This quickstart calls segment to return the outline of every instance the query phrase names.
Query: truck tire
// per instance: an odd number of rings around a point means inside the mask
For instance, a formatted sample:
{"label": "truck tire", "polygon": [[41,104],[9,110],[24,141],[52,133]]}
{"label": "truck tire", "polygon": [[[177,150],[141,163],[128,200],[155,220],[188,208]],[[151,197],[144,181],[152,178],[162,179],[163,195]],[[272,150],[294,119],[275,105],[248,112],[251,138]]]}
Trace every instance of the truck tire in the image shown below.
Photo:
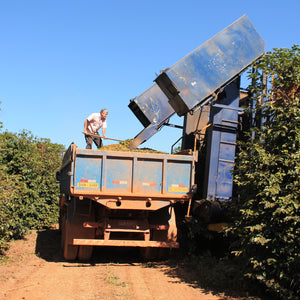
{"label": "truck tire", "polygon": [[68,221],[65,221],[65,225],[64,244],[63,249],[64,253],[64,257],[67,261],[71,261],[76,260],[78,252],[78,247],[79,246],[70,244],[69,241],[72,240],[72,239],[74,235],[74,231],[71,225]]}
{"label": "truck tire", "polygon": [[[153,230],[151,236],[151,240],[155,241],[159,241],[168,242],[172,241],[177,242],[177,229],[176,222],[175,211],[173,207],[169,206],[153,213],[151,222],[159,224],[168,224],[168,230]],[[170,254],[170,248],[154,248],[148,247],[146,248],[141,248],[141,253],[143,258],[147,260],[161,259],[165,259],[169,258]]]}
{"label": "truck tire", "polygon": [[[163,259],[168,259],[170,255],[170,248],[156,248],[156,258],[160,260]],[[168,237],[169,233],[169,229],[168,231],[162,230],[164,231],[155,231],[153,235],[153,239],[159,241],[169,241]],[[177,230],[176,233],[177,235]]]}
{"label": "truck tire", "polygon": [[[89,215],[90,206],[90,200],[79,200],[76,198],[72,198],[66,209],[62,215],[62,245],[64,257],[65,259],[70,261],[78,259],[81,260],[89,260],[92,255],[93,246],[79,245],[72,245],[73,239],[95,239],[95,229],[91,228],[84,228],[83,226],[84,222],[89,221],[95,221],[95,213],[93,209],[91,211]],[[73,208],[76,207],[76,210]]]}
{"label": "truck tire", "polygon": [[81,246],[83,245],[79,246],[78,257],[79,260],[82,261],[87,261],[91,259],[93,250],[93,246]]}
{"label": "truck tire", "polygon": [[63,215],[62,217],[63,212],[61,208],[59,211],[59,217],[58,221],[59,225],[59,231],[62,232],[62,221]]}
{"label": "truck tire", "polygon": [[61,249],[65,250],[64,249],[65,239],[65,225],[66,219],[65,212],[63,211],[61,211],[60,216],[60,223],[61,239]]}
{"label": "truck tire", "polygon": [[64,259],[69,261],[74,260],[77,258],[78,246],[71,245],[68,243],[68,239],[67,237],[71,234],[70,230],[70,226],[69,222],[67,225],[66,216],[66,212],[63,210],[61,210],[61,245],[63,252]]}
{"label": "truck tire", "polygon": [[141,249],[140,247],[140,252],[143,259],[147,261],[154,260],[158,258],[158,248],[146,247],[142,247]]}
{"label": "truck tire", "polygon": [[[88,261],[91,259],[93,251],[93,246],[80,245],[79,247],[78,254],[78,259],[81,261]],[[87,239],[95,239],[96,234],[96,230],[94,229],[82,228],[82,226],[80,231],[78,231],[79,237]],[[89,216],[87,217],[81,216],[77,216],[77,217],[79,224],[83,224],[85,221],[89,221],[93,222],[96,220],[95,215],[95,209],[92,209]]]}
{"label": "truck tire", "polygon": [[[168,259],[170,254],[170,248],[166,248],[148,247],[144,247],[146,248],[141,248],[141,256],[142,256],[144,260],[148,261],[153,260]],[[152,240],[157,241],[167,241],[168,230],[154,230]]]}

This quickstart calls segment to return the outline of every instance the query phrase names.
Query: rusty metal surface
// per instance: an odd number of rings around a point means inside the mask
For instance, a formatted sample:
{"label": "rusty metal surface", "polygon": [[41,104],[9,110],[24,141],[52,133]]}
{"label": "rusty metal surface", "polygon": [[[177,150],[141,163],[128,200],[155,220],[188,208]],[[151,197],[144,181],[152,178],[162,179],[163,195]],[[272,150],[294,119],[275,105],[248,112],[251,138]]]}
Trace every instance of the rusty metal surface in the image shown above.
{"label": "rusty metal surface", "polygon": [[122,202],[120,209],[125,207],[134,209],[137,204],[131,201],[145,201],[140,206],[152,209],[164,207],[166,203],[158,203],[163,200],[178,201],[184,201],[190,199],[193,193],[195,160],[196,160],[196,155],[179,155],[148,153],[95,150],[77,149],[76,145],[72,145],[72,151],[68,151],[67,155],[73,159],[64,159],[68,162],[61,171],[61,192],[67,195],[82,197],[88,197],[93,200],[101,200],[103,205],[107,205],[110,207],[115,207],[118,200]]}
{"label": "rusty metal surface", "polygon": [[105,224],[104,223],[92,222],[91,222],[87,221],[89,222],[84,222],[83,225],[84,228],[96,228],[105,227]]}
{"label": "rusty metal surface", "polygon": [[107,223],[107,225],[106,230],[115,231],[120,231],[120,232],[124,230],[128,231],[139,232],[149,231],[149,224],[147,220],[145,219],[109,219]]}
{"label": "rusty metal surface", "polygon": [[137,201],[144,200],[150,197],[153,199],[156,198],[156,200],[166,200],[170,201],[183,200],[187,200],[191,198],[192,196],[193,195],[189,193],[185,194],[181,194],[163,193],[159,193],[153,194],[155,193],[148,194],[150,193],[136,192],[135,193],[127,192],[127,193],[121,190],[115,189],[115,191],[111,192],[106,191],[102,190],[81,190],[77,189],[73,186],[71,186],[70,191],[73,196],[89,196],[92,198],[101,198],[105,199],[109,198],[114,199],[113,196],[120,195],[120,196],[125,198],[125,197],[137,200]]}
{"label": "rusty metal surface", "polygon": [[[170,201],[148,200],[128,200],[108,199],[98,199],[97,202],[111,209],[123,209],[144,210],[156,210],[167,206],[170,205]],[[147,197],[146,194],[145,197]]]}
{"label": "rusty metal surface", "polygon": [[[101,222],[84,222],[83,225],[84,228],[105,228],[105,223]],[[169,224],[165,225],[153,225],[149,224],[149,228],[151,229],[160,230],[168,230],[169,228]],[[176,223],[175,224],[176,226]]]}
{"label": "rusty metal surface", "polygon": [[173,242],[151,241],[129,240],[114,240],[92,239],[73,239],[73,245],[79,245],[100,246],[110,246],[131,247],[143,247],[164,248],[179,248],[179,243],[177,242]]}

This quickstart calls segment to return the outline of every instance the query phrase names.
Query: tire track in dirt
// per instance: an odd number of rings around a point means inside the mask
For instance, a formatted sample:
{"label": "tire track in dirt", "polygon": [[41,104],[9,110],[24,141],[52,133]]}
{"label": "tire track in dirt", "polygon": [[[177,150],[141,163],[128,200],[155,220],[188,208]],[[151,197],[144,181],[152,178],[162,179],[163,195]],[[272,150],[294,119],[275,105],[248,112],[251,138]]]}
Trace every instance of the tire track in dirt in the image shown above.
{"label": "tire track in dirt", "polygon": [[137,257],[137,251],[118,248],[118,250],[100,249],[95,250],[94,257],[90,263],[67,262],[63,259],[60,249],[60,235],[57,229],[41,232],[32,232],[25,240],[13,241],[8,252],[9,263],[0,265],[0,300],[17,300],[21,299],[32,300],[99,300],[103,299],[108,300],[122,299],[127,300],[143,300],[156,299],[160,300],[195,299],[209,300],[224,299],[211,294],[207,294],[197,286],[178,277],[178,272],[167,263],[163,262],[146,263]]}
{"label": "tire track in dirt", "polygon": [[145,300],[153,299],[166,300],[172,299],[177,300],[187,299],[191,300],[196,299],[211,300],[219,299],[221,298],[210,293],[206,293],[198,287],[195,287],[183,281],[175,275],[169,275],[170,268],[162,263],[151,263],[147,264],[139,263],[133,263],[135,264],[113,265],[110,266],[111,272],[118,275],[120,281],[128,284],[129,288],[130,299]]}

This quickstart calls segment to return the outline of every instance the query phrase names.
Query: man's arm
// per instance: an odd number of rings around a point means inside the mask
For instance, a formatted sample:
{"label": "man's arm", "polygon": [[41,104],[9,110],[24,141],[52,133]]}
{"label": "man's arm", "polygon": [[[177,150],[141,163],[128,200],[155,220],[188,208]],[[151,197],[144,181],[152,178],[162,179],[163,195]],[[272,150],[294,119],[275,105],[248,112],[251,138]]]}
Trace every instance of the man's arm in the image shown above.
{"label": "man's arm", "polygon": [[106,129],[102,127],[102,134],[103,138],[106,138],[105,133]]}
{"label": "man's arm", "polygon": [[87,133],[88,120],[86,119],[84,123],[84,133]]}

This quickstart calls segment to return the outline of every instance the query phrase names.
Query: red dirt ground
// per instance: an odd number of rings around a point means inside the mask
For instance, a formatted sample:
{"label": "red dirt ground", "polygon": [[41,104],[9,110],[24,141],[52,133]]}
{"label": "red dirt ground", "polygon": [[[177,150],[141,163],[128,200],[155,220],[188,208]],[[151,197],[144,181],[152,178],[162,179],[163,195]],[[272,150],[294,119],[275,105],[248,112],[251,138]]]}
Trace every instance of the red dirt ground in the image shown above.
{"label": "red dirt ground", "polygon": [[37,232],[35,230],[24,239],[11,242],[10,248],[7,253],[8,261],[0,264],[0,299],[11,300],[23,299],[30,300],[42,299],[47,300],[67,300],[126,299],[130,300],[151,299],[185,300],[200,299],[206,300],[229,299],[223,295],[215,295],[211,292],[203,290],[189,272],[185,270],[178,260],[172,258],[167,261],[146,263],[140,256],[138,249],[120,248],[95,248],[92,261],[88,263],[74,262],[67,262],[63,259],[60,247],[60,232],[56,229]]}

